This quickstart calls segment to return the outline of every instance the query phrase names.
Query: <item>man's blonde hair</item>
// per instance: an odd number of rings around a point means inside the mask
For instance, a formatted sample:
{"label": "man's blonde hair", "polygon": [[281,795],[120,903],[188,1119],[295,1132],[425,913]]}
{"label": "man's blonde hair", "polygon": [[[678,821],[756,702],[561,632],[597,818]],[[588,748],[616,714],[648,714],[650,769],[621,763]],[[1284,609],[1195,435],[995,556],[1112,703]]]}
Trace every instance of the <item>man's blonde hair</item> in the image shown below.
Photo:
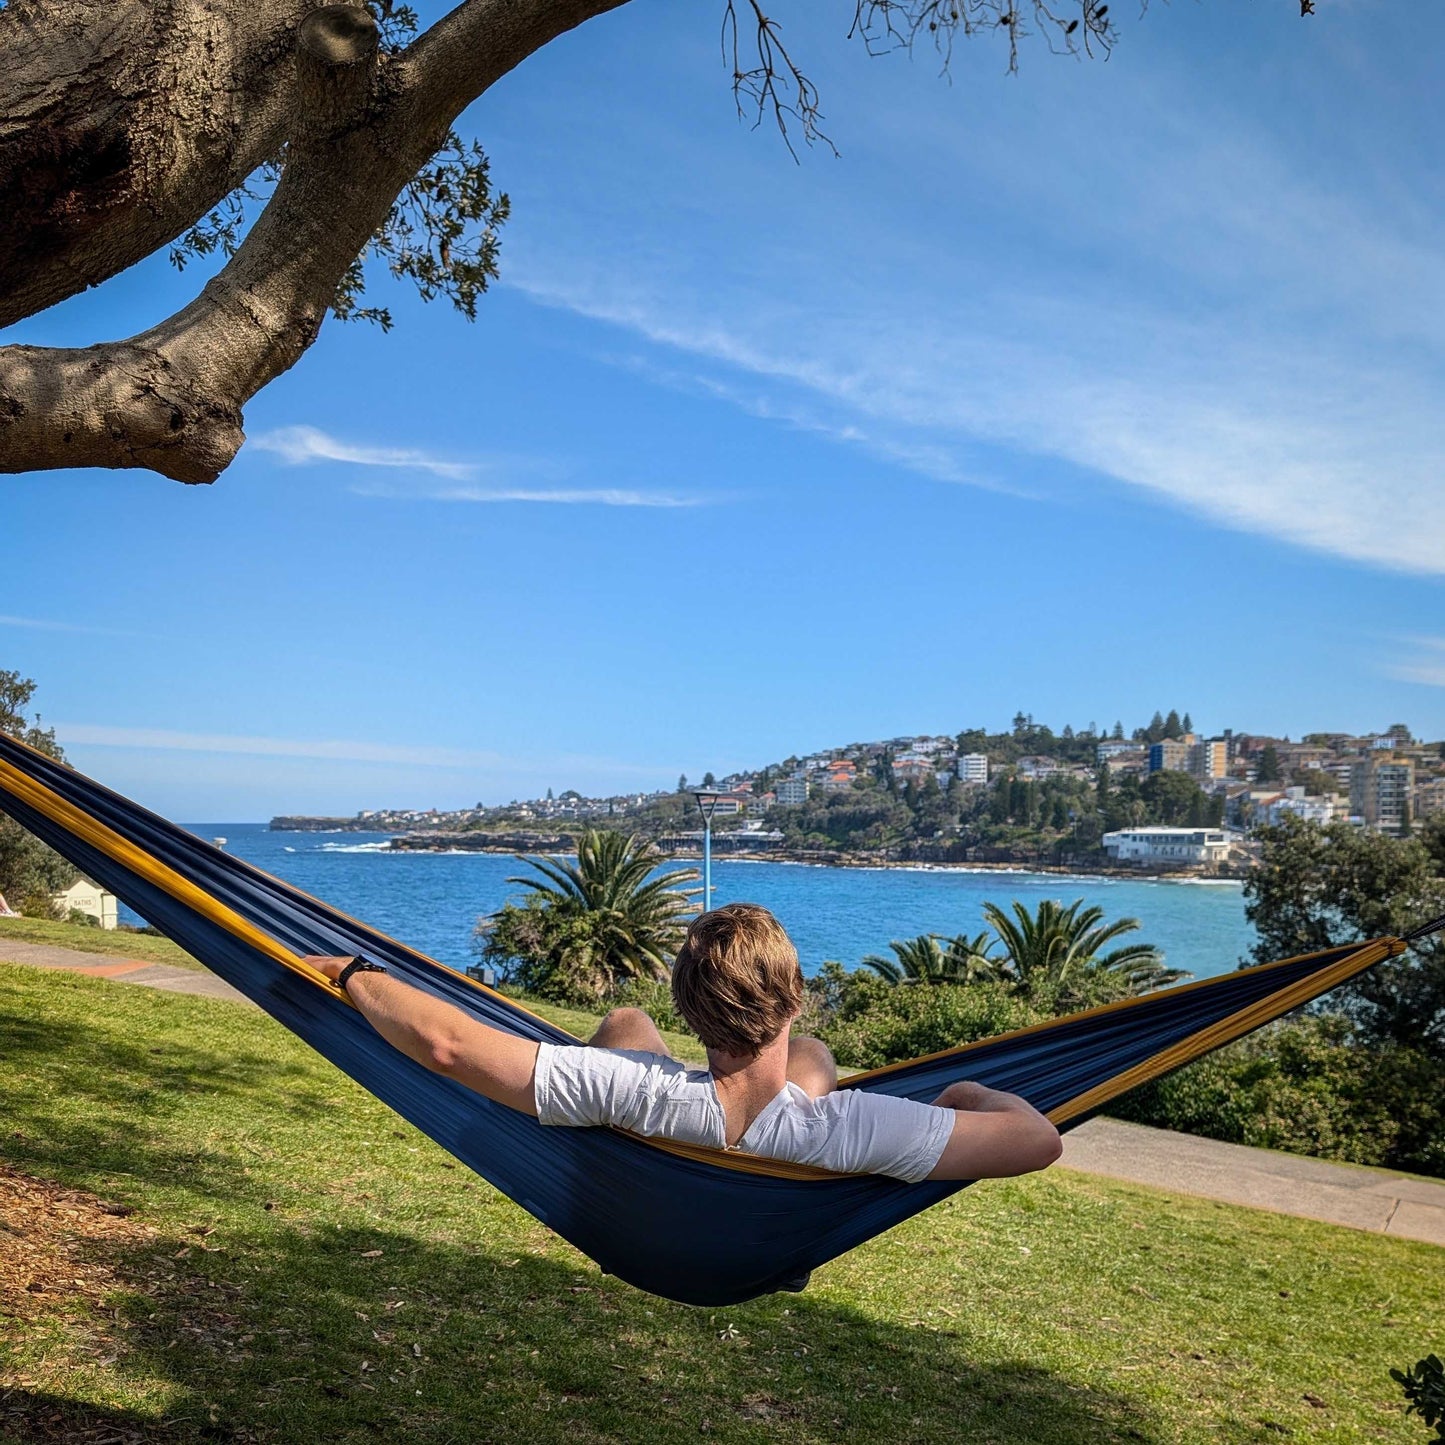
{"label": "man's blonde hair", "polygon": [[738,1056],[756,1056],[766,1044],[783,1032],[803,1001],[804,986],[796,949],[775,917],[761,905],[733,903],[700,915],[691,925],[673,966],[672,993],[678,1010],[706,1047]]}

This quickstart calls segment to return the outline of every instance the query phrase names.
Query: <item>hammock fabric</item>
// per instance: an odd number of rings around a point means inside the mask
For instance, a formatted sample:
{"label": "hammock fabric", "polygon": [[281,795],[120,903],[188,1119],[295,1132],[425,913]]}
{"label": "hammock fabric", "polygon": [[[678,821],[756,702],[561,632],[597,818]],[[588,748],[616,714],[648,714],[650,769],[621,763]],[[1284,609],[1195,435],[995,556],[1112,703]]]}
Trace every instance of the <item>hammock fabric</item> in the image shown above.
{"label": "hammock fabric", "polygon": [[[471,1016],[529,1039],[574,1042],[571,1036],[501,996],[246,864],[24,745],[0,735],[0,807],[476,1172],[613,1274],[648,1292],[693,1305],[723,1306],[782,1289],[802,1289],[811,1270],[965,1187],[960,1181],[907,1184],[878,1176],[837,1176],[811,1168],[636,1137],[610,1128],[550,1128],[428,1071],[385,1043],[333,985],[299,961],[302,954],[366,954],[406,981],[460,1007]],[[845,1084],[926,1101],[963,1076],[1024,1096],[1062,1128],[1079,1123],[1105,1103],[1269,1022],[1408,947],[1401,939],[1385,937],[1161,991],[855,1077]]]}

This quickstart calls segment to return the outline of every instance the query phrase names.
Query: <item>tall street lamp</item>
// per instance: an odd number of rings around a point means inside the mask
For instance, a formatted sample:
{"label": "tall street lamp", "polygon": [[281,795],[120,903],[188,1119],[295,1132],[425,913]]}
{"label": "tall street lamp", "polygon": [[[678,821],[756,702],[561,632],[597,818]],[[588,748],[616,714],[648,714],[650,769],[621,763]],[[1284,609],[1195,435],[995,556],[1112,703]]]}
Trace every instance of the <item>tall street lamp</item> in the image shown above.
{"label": "tall street lamp", "polygon": [[711,834],[713,813],[719,800],[727,795],[719,792],[703,790],[693,793],[703,819],[703,899],[702,912],[710,911],[712,904],[711,860]]}

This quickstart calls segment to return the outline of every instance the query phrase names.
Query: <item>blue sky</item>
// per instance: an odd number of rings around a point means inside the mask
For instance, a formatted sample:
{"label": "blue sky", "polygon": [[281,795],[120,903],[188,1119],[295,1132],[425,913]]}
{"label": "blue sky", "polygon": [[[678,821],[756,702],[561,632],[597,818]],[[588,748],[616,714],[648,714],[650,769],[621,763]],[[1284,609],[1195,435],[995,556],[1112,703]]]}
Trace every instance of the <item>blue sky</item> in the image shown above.
{"label": "blue sky", "polygon": [[[1445,70],[1445,10],[1323,0],[1308,21],[1292,5],[1213,0],[1130,11],[1112,59],[1078,64],[1030,46],[1014,78],[992,40],[963,44],[947,81],[929,54],[871,59],[845,37],[851,5],[779,3],[787,36],[820,88],[838,158],[815,148],[796,166],[773,132],[738,123],[718,47],[719,7],[638,0],[536,55],[464,117],[513,202],[497,285],[473,325],[379,277],[372,294],[398,317],[393,333],[330,321],[309,356],[247,407],[248,447],[215,487],[187,489],[147,474],[55,473],[6,480],[6,563],[0,574],[0,663],[38,679],[40,706],[81,768],[177,818],[238,819],[384,805],[453,806],[559,789],[640,790],[856,739],[1005,723],[1020,707],[1057,726],[1144,722],[1156,707],[1188,709],[1202,730],[1378,729],[1402,719],[1422,736],[1445,736],[1445,311],[1437,77]],[[10,332],[6,339],[76,345],[130,334],[178,306],[200,282],[157,259]]]}

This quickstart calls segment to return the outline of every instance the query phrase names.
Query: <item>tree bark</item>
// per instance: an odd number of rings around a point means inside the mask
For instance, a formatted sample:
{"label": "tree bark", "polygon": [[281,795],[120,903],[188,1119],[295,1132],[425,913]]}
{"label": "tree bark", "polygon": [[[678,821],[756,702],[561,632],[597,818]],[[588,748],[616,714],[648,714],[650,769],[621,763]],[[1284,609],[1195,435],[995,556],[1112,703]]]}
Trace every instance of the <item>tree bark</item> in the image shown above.
{"label": "tree bark", "polygon": [[[340,278],[387,215],[400,190],[435,151],[458,113],[499,77],[559,34],[625,0],[466,0],[400,57],[378,57],[370,18],[359,6],[302,4],[297,0],[178,0],[155,6],[67,0],[41,11],[25,1],[0,13],[0,48],[19,35],[21,64],[0,83],[0,108],[10,112],[11,77],[17,76],[13,117],[0,125],[0,218],[0,279],[24,298],[7,309],[23,315],[101,280],[177,236],[285,141],[288,161],[277,188],[234,257],[182,311],[130,340],[77,349],[0,347],[0,472],[81,466],[144,467],[185,483],[214,481],[243,442],[242,408],[251,395],[295,363],[315,338]],[[134,49],[177,33],[182,59],[142,63]],[[209,44],[220,54],[223,79],[197,62]],[[23,159],[40,151],[54,161],[28,175]],[[41,51],[46,37],[61,48],[48,65]],[[55,15],[69,16],[69,36]]]}
{"label": "tree bark", "polygon": [[283,144],[291,112],[295,31],[309,0],[171,0],[167,3],[133,3],[129,0],[21,0],[0,13],[0,327],[18,320],[109,278],[165,245],[213,208]]}

